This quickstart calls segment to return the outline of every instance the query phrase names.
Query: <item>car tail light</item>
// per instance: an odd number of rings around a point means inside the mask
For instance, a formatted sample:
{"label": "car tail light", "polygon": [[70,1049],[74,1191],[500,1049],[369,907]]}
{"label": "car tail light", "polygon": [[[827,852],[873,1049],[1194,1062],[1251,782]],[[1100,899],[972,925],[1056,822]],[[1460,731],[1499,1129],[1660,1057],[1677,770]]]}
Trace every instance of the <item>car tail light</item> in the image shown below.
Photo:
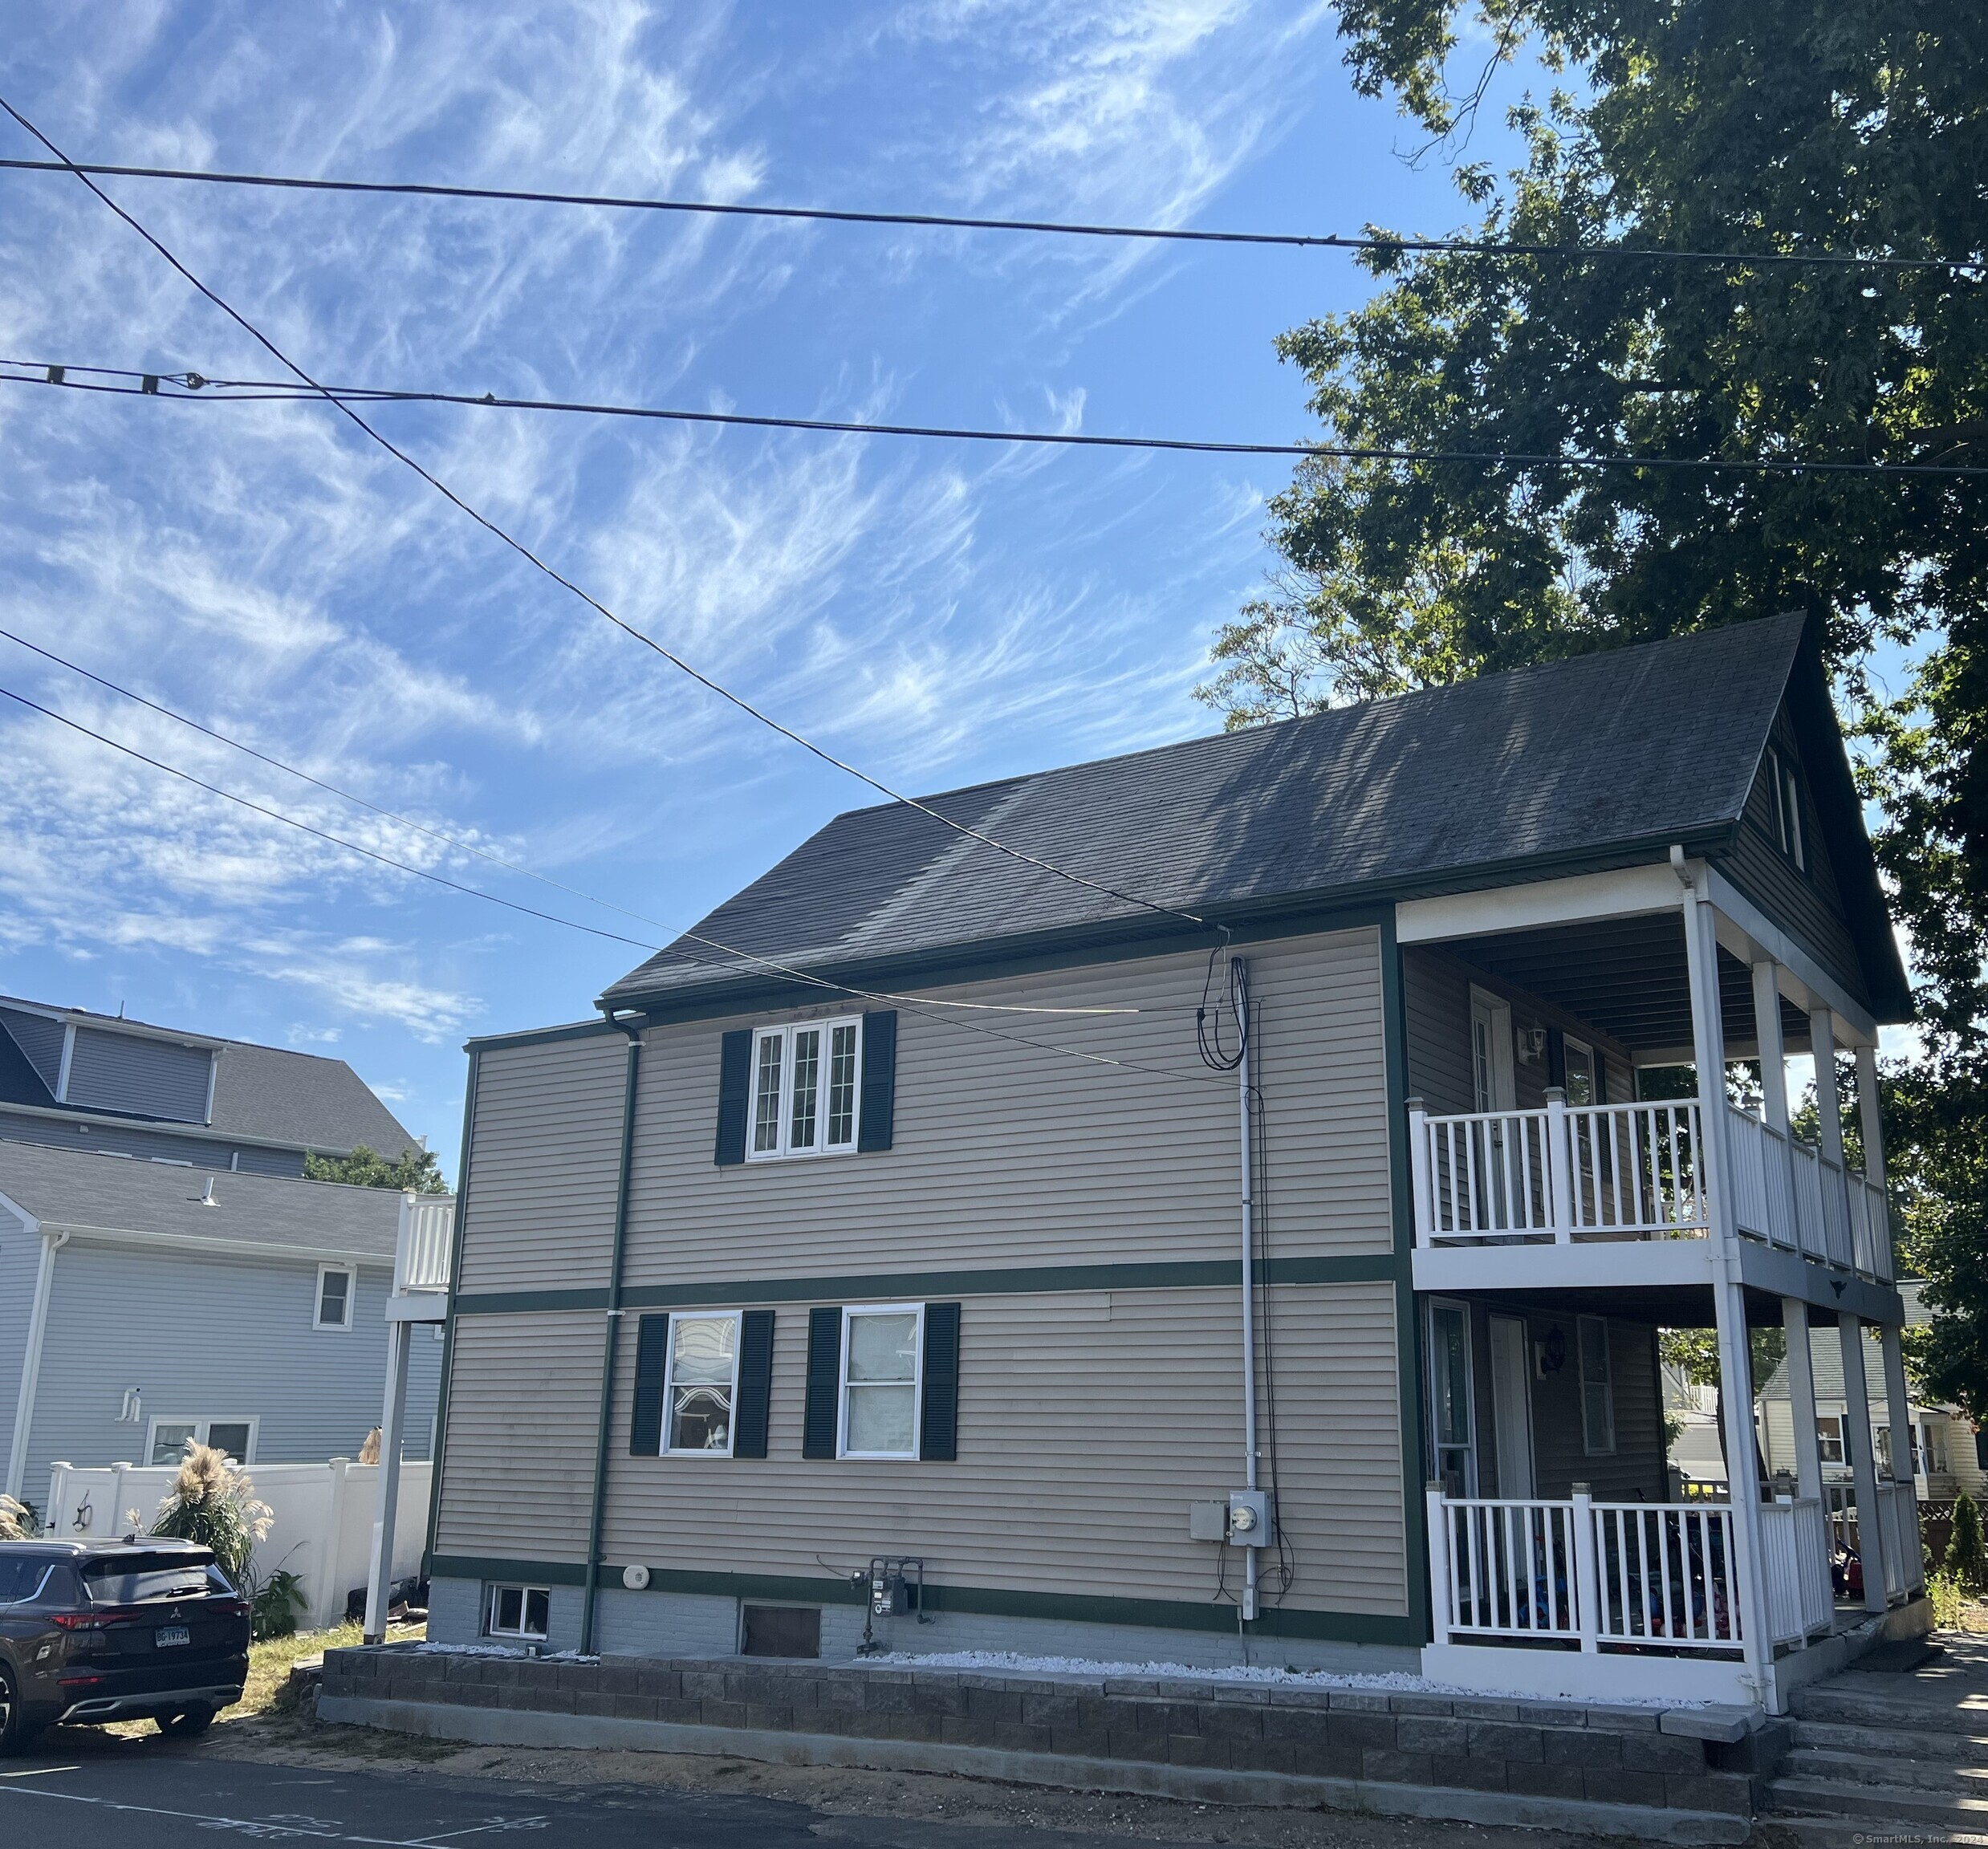
{"label": "car tail light", "polygon": [[119,1613],[56,1613],[51,1615],[51,1623],[66,1631],[101,1630],[107,1628]]}
{"label": "car tail light", "polygon": [[58,1678],[58,1685],[64,1689],[81,1688],[100,1684],[104,1680],[102,1676],[83,1674],[79,1675],[63,1675]]}

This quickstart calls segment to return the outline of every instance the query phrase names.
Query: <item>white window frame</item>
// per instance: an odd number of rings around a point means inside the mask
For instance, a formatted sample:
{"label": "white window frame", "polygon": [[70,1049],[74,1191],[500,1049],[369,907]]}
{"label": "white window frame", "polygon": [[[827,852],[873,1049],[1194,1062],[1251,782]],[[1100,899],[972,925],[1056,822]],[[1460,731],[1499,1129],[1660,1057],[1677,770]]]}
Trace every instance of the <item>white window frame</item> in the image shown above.
{"label": "white window frame", "polygon": [[1774,788],[1774,803],[1778,847],[1785,858],[1799,871],[1807,872],[1799,778],[1793,763],[1779,748],[1770,746],[1768,755]]}
{"label": "white window frame", "polygon": [[1600,1066],[1593,1044],[1585,1038],[1571,1034],[1563,1034],[1563,1087],[1570,1107],[1576,1103],[1571,1095],[1572,1067],[1576,1055],[1585,1056],[1591,1091],[1589,1104],[1599,1106],[1608,1102],[1601,1094],[1601,1078]]}
{"label": "white window frame", "polygon": [[[922,1427],[925,1304],[899,1302],[844,1307],[841,1335],[841,1353],[839,1369],[837,1457],[881,1461],[917,1461],[920,1455]],[[884,1315],[899,1315],[914,1314],[912,1432],[911,1449],[905,1452],[860,1452],[849,1449],[848,1440],[850,1389],[849,1369],[852,1348],[852,1322],[860,1317]]]}
{"label": "white window frame", "polygon": [[[490,1637],[510,1639],[525,1643],[544,1642],[550,1639],[551,1595],[550,1587],[518,1583],[488,1583],[485,1593],[483,1615],[483,1634]],[[518,1629],[500,1628],[498,1621],[498,1601],[502,1594],[514,1591],[520,1595]],[[531,1598],[534,1593],[543,1595],[547,1603],[547,1629],[540,1632],[526,1628]]]}
{"label": "white window frame", "polygon": [[[350,1332],[354,1326],[357,1281],[357,1268],[350,1265],[327,1262],[319,1266],[313,1301],[313,1330]],[[348,1278],[344,1320],[337,1323],[323,1320],[324,1282],[328,1274],[341,1273]]]}
{"label": "white window frame", "polygon": [[[1611,1335],[1608,1318],[1602,1316],[1577,1315],[1575,1346],[1584,1453],[1588,1456],[1614,1456],[1618,1449],[1613,1385]],[[1587,1325],[1597,1325],[1600,1330],[1601,1351],[1606,1369],[1605,1377],[1597,1384],[1605,1391],[1608,1426],[1605,1443],[1598,1443],[1589,1415],[1589,1381],[1587,1366],[1588,1345],[1585,1337]]]}
{"label": "white window frame", "polygon": [[161,1426],[193,1426],[195,1442],[203,1445],[209,1444],[209,1434],[213,1425],[246,1425],[249,1432],[246,1454],[235,1461],[245,1467],[254,1463],[259,1428],[259,1416],[234,1415],[203,1418],[185,1415],[155,1415],[148,1423],[144,1453],[147,1467],[165,1467],[150,1465],[156,1448],[157,1431]]}
{"label": "white window frame", "polygon": [[[1431,1297],[1427,1303],[1429,1426],[1432,1458],[1440,1478],[1444,1453],[1462,1452],[1464,1461],[1464,1493],[1466,1497],[1477,1496],[1478,1485],[1474,1331],[1470,1303],[1460,1299]],[[1463,1341],[1464,1410],[1466,1435],[1461,1441],[1444,1441],[1437,1425],[1440,1397],[1436,1320],[1437,1312],[1457,1314],[1461,1318]]]}
{"label": "white window frame", "polygon": [[[756,1029],[751,1045],[746,1132],[747,1161],[795,1160],[855,1153],[860,1132],[863,1046],[862,1017],[859,1014],[827,1017]],[[817,1065],[815,1119],[819,1138],[814,1147],[792,1148],[795,1037],[817,1030],[821,1036],[821,1055]],[[831,1145],[826,1140],[828,1125],[832,1044],[836,1029],[851,1029],[854,1047],[848,1140]],[[757,1148],[762,1046],[777,1041],[781,1046],[776,1141],[771,1148]]]}
{"label": "white window frame", "polygon": [[[1848,1469],[1850,1464],[1844,1443],[1844,1420],[1842,1415],[1819,1413],[1816,1418],[1819,1452],[1821,1462],[1827,1467]],[[1826,1455],[1825,1447],[1834,1446],[1837,1455],[1832,1458]]]}
{"label": "white window frame", "polygon": [[[658,1455],[684,1458],[730,1459],[734,1455],[738,1419],[741,1336],[742,1333],[742,1312],[726,1310],[697,1310],[670,1313],[663,1386],[663,1417]],[[729,1389],[730,1412],[726,1445],[722,1449],[701,1447],[673,1447],[671,1441],[674,1422],[675,1377],[675,1332],[680,1321],[711,1321],[726,1319],[733,1323],[732,1369]]]}

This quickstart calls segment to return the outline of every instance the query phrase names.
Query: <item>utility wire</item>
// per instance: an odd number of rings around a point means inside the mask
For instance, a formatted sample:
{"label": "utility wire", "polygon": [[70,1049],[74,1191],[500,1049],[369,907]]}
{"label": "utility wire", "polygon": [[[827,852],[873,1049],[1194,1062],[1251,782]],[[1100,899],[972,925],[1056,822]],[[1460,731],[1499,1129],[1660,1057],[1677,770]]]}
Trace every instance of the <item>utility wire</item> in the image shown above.
{"label": "utility wire", "polygon": [[[0,384],[41,385],[182,402],[331,402],[351,417],[350,404],[423,404],[657,421],[673,423],[827,433],[1112,449],[1325,458],[1354,461],[1527,468],[1616,469],[1780,475],[1850,475],[1966,479],[1988,476],[1988,465],[1796,457],[1738,458],[1404,448],[1311,443],[1273,443],[852,421],[423,390],[316,385],[307,390],[280,380],[230,380],[193,372],[169,373],[0,359]],[[71,375],[139,381],[135,384],[96,384]],[[827,759],[882,790],[887,787],[835,758]],[[786,730],[749,706],[753,716]]]}
{"label": "utility wire", "polygon": [[603,617],[733,706],[836,769],[961,835],[1042,872],[1130,906],[1175,919],[1200,932],[1214,928],[1193,913],[1091,880],[1009,844],[902,793],[814,742],[700,670],[651,636],[624,620],[466,501],[291,360],[271,339],[199,278],[147,228],[112,197],[3,95],[0,107],[193,286],[319,397],[486,530]]}
{"label": "utility wire", "polygon": [[[356,855],[449,889],[548,922],[651,952],[663,948],[543,911],[459,882],[342,837],[217,785],[92,729],[3,685],[0,697],[181,781]],[[759,964],[801,983],[864,1000],[894,1002],[908,1011],[944,1026],[973,1032],[1037,1051],[1047,1051],[1096,1064],[1138,1071],[1175,1082],[1199,1083],[1199,1075],[1183,1073],[1004,1033],[981,1023],[930,1012],[931,1008],[954,1006],[926,997],[903,997],[868,991],[740,950],[698,933],[685,932],[678,935],[751,962]],[[1028,1010],[1031,1012],[1092,1012],[1079,1010]]]}
{"label": "utility wire", "polygon": [[[1073,1008],[970,1002],[938,998],[854,990],[755,953],[746,952],[693,930],[680,929],[578,888],[377,803],[295,766],[83,667],[3,627],[0,636],[81,677],[340,799],[466,854],[665,933],[671,940],[688,940],[795,980],[870,998],[982,1012],[1086,1016],[1138,1014],[1137,1008]],[[304,827],[287,815],[261,809],[275,819]],[[479,889],[457,888],[502,903],[508,903]],[[653,950],[666,948],[630,939],[620,940]],[[339,838],[328,836],[335,844],[369,852]],[[427,878],[434,876],[397,862],[392,864]],[[572,920],[535,912],[553,922],[572,924]],[[116,741],[104,738],[101,741],[124,750]],[[65,719],[75,729],[87,729]]]}
{"label": "utility wire", "polygon": [[1911,271],[1977,272],[1985,267],[1982,258],[1879,255],[1840,252],[1717,250],[1461,238],[1415,238],[1372,232],[1359,234],[1264,233],[722,202],[399,181],[376,181],[211,171],[55,160],[0,159],[0,169],[301,191],[563,205],[689,215],[1029,234],[1119,240],[1340,250],[1355,252],[1456,253],[1518,258],[1653,260],[1734,266],[1799,266]]}

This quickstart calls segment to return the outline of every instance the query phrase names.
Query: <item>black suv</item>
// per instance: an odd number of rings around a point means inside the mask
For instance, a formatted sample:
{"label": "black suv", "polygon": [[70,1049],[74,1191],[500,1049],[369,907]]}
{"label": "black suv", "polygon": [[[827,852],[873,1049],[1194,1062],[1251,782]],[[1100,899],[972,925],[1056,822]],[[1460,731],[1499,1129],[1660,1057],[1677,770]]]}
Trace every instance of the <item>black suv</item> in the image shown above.
{"label": "black suv", "polygon": [[151,1717],[168,1733],[193,1733],[204,1729],[219,1709],[239,1700],[247,1673],[250,1609],[205,1547],[173,1539],[132,1535],[122,1541],[33,1541],[0,1542],[0,1753],[23,1749],[42,1728],[55,1723],[88,1724]]}

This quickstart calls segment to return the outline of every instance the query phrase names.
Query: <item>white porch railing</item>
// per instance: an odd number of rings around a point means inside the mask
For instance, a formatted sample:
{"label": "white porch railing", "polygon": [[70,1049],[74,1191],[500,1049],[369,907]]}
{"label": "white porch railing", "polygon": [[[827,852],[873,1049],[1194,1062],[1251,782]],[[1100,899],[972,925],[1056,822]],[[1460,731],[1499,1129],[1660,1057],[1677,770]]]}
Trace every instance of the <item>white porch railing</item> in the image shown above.
{"label": "white porch railing", "polygon": [[1795,1642],[1830,1627],[1832,1617],[1830,1518],[1823,1497],[1781,1498],[1762,1506],[1762,1534],[1770,1635],[1775,1644]]}
{"label": "white porch railing", "polygon": [[[1697,1103],[1690,1101],[1574,1107],[1554,1099],[1539,1110],[1431,1115],[1410,1104],[1410,1168],[1420,1246],[1702,1236],[1710,1225]],[[1727,1106],[1735,1221],[1741,1232],[1815,1259],[1888,1282],[1892,1275],[1892,1235],[1884,1190],[1826,1156],[1815,1146],[1772,1129],[1757,1115]]]}
{"label": "white porch railing", "polygon": [[1888,1603],[1924,1591],[1924,1552],[1915,1485],[1910,1481],[1880,1481],[1876,1486],[1880,1540]]}
{"label": "white porch railing", "polygon": [[1411,1108],[1409,1131],[1419,1243],[1495,1241],[1534,1236],[1566,1241],[1576,1237],[1645,1237],[1703,1232],[1707,1223],[1696,1104],[1686,1102],[1569,1107],[1556,1099],[1539,1110],[1436,1116]]}
{"label": "white porch railing", "polygon": [[[1722,1504],[1598,1503],[1579,1493],[1566,1502],[1451,1497],[1433,1488],[1428,1493],[1432,1602],[1436,1643],[1501,1642],[1529,1639],[1574,1641],[1584,1652],[1629,1646],[1736,1654],[1742,1639],[1730,1508]],[[1813,1550],[1826,1623],[1829,1589],[1827,1558],[1818,1545]]]}
{"label": "white porch railing", "polygon": [[446,1292],[449,1286],[455,1200],[453,1195],[403,1195],[396,1242],[394,1290],[397,1295],[413,1292]]}

